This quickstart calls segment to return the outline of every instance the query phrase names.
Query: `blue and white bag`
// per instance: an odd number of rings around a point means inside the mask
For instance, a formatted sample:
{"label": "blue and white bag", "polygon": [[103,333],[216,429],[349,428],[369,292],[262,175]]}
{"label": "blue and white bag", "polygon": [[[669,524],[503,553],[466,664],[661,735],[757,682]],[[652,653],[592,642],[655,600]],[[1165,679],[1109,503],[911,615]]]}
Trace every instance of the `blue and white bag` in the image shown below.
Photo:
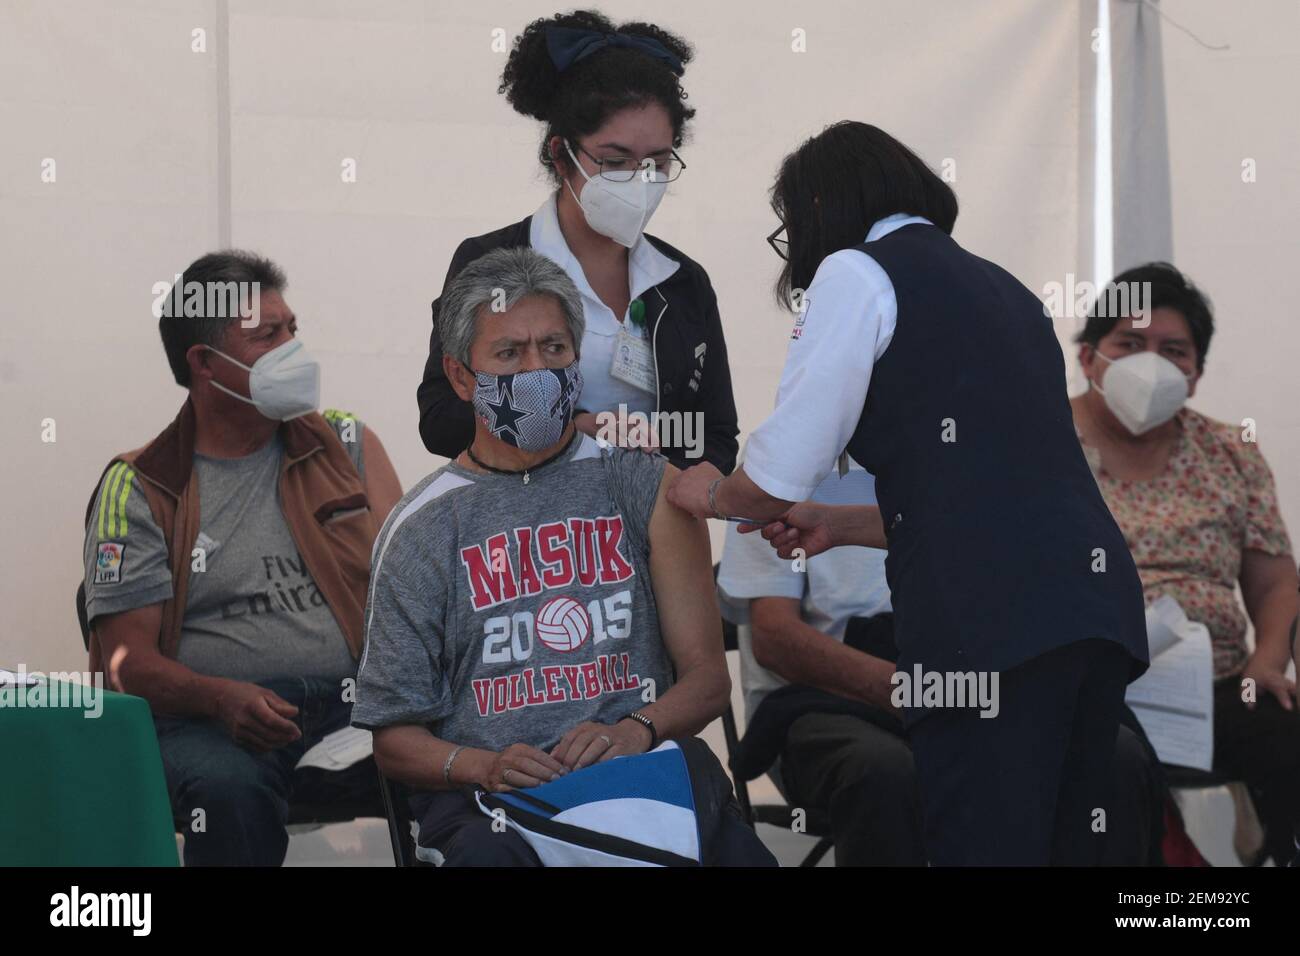
{"label": "blue and white bag", "polygon": [[[702,861],[701,821],[697,813],[697,795],[687,754],[677,742],[667,741],[649,753],[613,758],[533,788],[492,793],[480,790],[474,796],[480,809],[517,831],[547,866],[699,866]],[[717,801],[705,797],[704,813],[715,814]],[[699,740],[687,739],[687,747],[704,746]]]}

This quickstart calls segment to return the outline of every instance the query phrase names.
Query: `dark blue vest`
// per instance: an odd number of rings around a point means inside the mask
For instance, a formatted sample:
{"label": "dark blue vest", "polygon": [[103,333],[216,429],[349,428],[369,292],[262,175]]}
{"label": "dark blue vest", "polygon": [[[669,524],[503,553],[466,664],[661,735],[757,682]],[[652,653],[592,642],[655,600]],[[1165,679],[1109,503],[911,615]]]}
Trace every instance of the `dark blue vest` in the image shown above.
{"label": "dark blue vest", "polygon": [[863,411],[847,450],[876,478],[876,491],[889,542],[886,570],[892,596],[900,670],[1003,671],[1060,646],[1083,639],[1104,638],[1123,645],[1134,659],[1134,677],[1146,669],[1147,651],[1142,590],[1132,557],[1090,471],[1073,426],[1060,347],[1042,303],[1007,271],[962,249],[939,228],[915,223],[859,247],[887,272],[898,298],[897,326],[890,345],[875,366]]}

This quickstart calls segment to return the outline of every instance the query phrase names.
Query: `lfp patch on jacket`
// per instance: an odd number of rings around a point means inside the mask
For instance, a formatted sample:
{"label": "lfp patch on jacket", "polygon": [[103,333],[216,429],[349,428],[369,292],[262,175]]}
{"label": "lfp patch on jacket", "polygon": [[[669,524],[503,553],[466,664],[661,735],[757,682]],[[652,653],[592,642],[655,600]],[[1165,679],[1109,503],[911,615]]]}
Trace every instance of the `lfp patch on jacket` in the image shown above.
{"label": "lfp patch on jacket", "polygon": [[529,789],[492,793],[478,791],[475,795],[479,808],[517,831],[537,854],[545,866],[697,866],[701,864],[701,835],[688,763],[680,746],[669,740],[649,753],[615,758],[571,773],[555,781]]}

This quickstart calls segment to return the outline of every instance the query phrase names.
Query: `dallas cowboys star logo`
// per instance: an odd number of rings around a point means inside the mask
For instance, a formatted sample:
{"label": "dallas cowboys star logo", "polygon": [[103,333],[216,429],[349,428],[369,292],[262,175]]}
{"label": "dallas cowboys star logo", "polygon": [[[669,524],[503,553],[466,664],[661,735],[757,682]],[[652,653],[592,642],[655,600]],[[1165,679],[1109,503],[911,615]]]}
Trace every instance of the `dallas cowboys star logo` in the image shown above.
{"label": "dallas cowboys star logo", "polygon": [[549,369],[556,378],[560,386],[559,396],[549,409],[549,413],[553,416],[559,415],[567,419],[569,415],[569,409],[572,389],[569,377],[564,369]]}
{"label": "dallas cowboys star logo", "polygon": [[499,381],[498,394],[499,402],[486,401],[485,405],[492,411],[494,421],[489,426],[493,435],[506,441],[505,432],[514,438],[513,444],[518,445],[519,437],[518,422],[533,413],[525,409],[516,408],[512,403],[512,379],[502,377]]}

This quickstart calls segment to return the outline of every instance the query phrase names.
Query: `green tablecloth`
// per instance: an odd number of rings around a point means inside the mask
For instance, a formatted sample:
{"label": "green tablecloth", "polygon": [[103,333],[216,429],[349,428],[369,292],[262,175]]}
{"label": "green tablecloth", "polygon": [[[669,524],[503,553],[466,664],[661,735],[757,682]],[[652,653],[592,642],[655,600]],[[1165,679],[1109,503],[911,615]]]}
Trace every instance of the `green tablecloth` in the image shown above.
{"label": "green tablecloth", "polygon": [[[0,866],[178,866],[176,841],[158,744],[149,706],[143,698],[103,690],[100,695],[102,714],[88,719],[86,707],[14,707],[13,694],[32,693],[32,688],[0,688],[0,753]],[[46,680],[47,700],[59,693],[71,700],[69,686]]]}

